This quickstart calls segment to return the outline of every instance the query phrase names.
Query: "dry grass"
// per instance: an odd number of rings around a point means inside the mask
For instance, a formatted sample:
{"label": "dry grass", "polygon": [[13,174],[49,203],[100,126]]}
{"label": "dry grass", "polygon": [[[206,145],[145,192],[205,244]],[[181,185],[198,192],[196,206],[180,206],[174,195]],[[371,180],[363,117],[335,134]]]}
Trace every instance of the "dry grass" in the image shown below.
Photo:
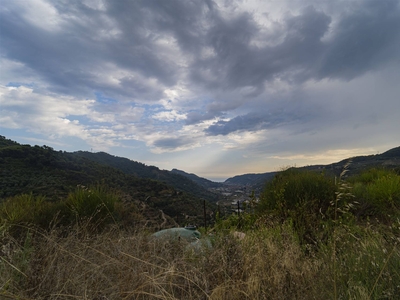
{"label": "dry grass", "polygon": [[279,298],[294,294],[300,297],[307,288],[302,288],[306,281],[313,279],[303,275],[312,273],[314,265],[303,258],[300,249],[293,245],[294,241],[277,236],[250,234],[240,242],[231,235],[215,236],[213,248],[192,249],[183,241],[170,241],[154,240],[146,233],[124,233],[113,229],[100,235],[88,236],[75,231],[65,237],[60,237],[56,230],[47,235],[36,232],[28,237],[30,244],[20,245],[13,239],[8,240],[9,250],[3,257],[7,264],[3,266],[1,275],[10,277],[1,279],[8,283],[2,290],[3,296],[16,299],[20,297],[28,299],[251,299]]}
{"label": "dry grass", "polygon": [[[43,233],[37,230],[30,230],[21,243],[6,234],[2,239],[0,271],[0,295],[5,299],[227,299],[333,299],[333,274],[329,263],[330,259],[329,247],[314,255],[306,254],[289,226],[283,225],[272,228],[266,228],[247,233],[244,239],[236,239],[231,232],[217,233],[211,238],[214,247],[192,248],[184,241],[154,240],[146,231],[132,232],[110,229],[100,234],[91,235],[81,228],[75,227],[66,235],[54,230],[49,233]],[[375,245],[370,246],[364,239],[354,249],[355,253],[350,253],[345,248],[350,247],[344,239],[337,247],[343,247],[343,252],[338,252],[336,257],[339,261],[339,271],[343,273],[336,282],[341,297],[359,299],[375,298],[377,292],[383,293],[380,284],[383,280],[397,280],[399,276],[387,269],[388,261],[382,258],[379,276],[370,279],[371,285],[366,287],[357,282],[352,285],[352,281],[363,278],[354,278],[348,273],[353,271],[348,263],[356,261],[362,251],[366,256],[371,251],[378,251],[382,241],[376,238]],[[392,247],[390,264],[399,263],[400,254],[397,248]],[[395,292],[392,285],[385,290],[388,299],[394,299]],[[372,295],[370,287],[377,284],[376,289]],[[356,267],[363,268],[361,261]],[[362,277],[362,270],[358,270],[358,274]]]}

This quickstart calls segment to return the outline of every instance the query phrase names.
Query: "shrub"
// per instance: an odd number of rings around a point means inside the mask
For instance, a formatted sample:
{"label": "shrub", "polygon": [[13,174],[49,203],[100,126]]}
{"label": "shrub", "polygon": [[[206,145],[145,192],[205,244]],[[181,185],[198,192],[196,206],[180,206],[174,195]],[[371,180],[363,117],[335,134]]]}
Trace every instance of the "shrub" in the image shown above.
{"label": "shrub", "polygon": [[399,214],[400,208],[400,176],[393,171],[376,169],[372,169],[350,179],[349,180],[354,183],[354,189],[353,193],[356,199],[360,204],[357,215],[362,217],[371,216],[381,219],[386,219],[390,216],[395,216]]}
{"label": "shrub", "polygon": [[239,214],[241,215],[237,215],[237,213],[234,213],[227,217],[226,218],[217,220],[215,224],[214,223],[214,227],[220,230],[238,229],[239,230],[248,230],[257,228],[257,226],[258,216],[253,213],[243,212]]}
{"label": "shrub", "polygon": [[106,187],[99,185],[93,187],[87,188],[83,186],[78,186],[76,190],[68,195],[66,202],[66,204],[71,210],[76,221],[85,221],[90,220],[96,222],[100,221],[104,221],[107,217],[111,217],[114,210],[115,204],[117,202],[118,198],[115,193],[108,191]]}
{"label": "shrub", "polygon": [[302,242],[316,244],[323,234],[322,229],[325,220],[333,215],[330,208],[335,199],[336,186],[333,179],[319,173],[312,171],[303,171],[291,168],[277,174],[273,180],[267,184],[260,198],[260,203],[258,209],[259,213],[264,214],[270,214],[274,215],[282,220],[291,219],[294,227]]}
{"label": "shrub", "polygon": [[22,226],[33,224],[44,228],[48,227],[53,218],[54,211],[52,210],[53,206],[52,203],[46,201],[45,196],[35,196],[32,194],[24,194],[12,197],[8,199],[0,205],[0,227],[2,231],[20,232],[22,230]]}
{"label": "shrub", "polygon": [[366,192],[369,199],[376,207],[380,209],[388,212],[394,209],[398,209],[400,204],[400,176],[394,175],[389,175],[377,179],[376,181],[367,186]]}
{"label": "shrub", "polygon": [[393,175],[397,174],[393,171],[387,169],[373,168],[370,169],[362,172],[358,175],[353,176],[348,179],[349,181],[353,183],[358,182],[364,184],[369,184],[374,182],[378,179],[382,177]]}
{"label": "shrub", "polygon": [[291,168],[277,174],[272,181],[267,184],[261,196],[261,209],[273,209],[290,210],[302,205],[312,202],[319,208],[324,206],[325,210],[329,207],[330,200],[331,202],[334,198],[336,189],[333,179],[328,177],[323,174],[311,171],[303,171]]}

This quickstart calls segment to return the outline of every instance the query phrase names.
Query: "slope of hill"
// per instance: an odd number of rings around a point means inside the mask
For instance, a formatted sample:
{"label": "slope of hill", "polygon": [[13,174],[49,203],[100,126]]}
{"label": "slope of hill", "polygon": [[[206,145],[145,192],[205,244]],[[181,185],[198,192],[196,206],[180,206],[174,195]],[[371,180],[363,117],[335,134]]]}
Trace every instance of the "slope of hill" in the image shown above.
{"label": "slope of hill", "polygon": [[[70,190],[78,184],[87,184],[104,180],[111,186],[128,186],[132,189],[141,186],[153,187],[154,183],[164,184],[165,190],[172,189],[174,194],[178,194],[183,191],[187,198],[194,199],[205,199],[212,202],[220,200],[220,195],[206,190],[232,186],[244,186],[257,192],[262,190],[266,182],[272,179],[277,172],[269,172],[257,174],[248,174],[238,175],[228,179],[223,183],[212,182],[199,176],[175,169],[171,171],[161,170],[154,166],[150,166],[124,158],[111,155],[103,152],[93,153],[80,151],[72,153],[58,152],[47,146],[37,146],[21,145],[4,137],[0,136],[0,166],[1,170],[0,177],[0,199],[18,193],[26,192],[43,193],[55,197],[64,196]],[[351,160],[349,168],[349,175],[357,173],[364,169],[375,167],[382,167],[400,170],[400,147],[396,147],[381,154],[365,156],[358,156],[327,165],[314,165],[301,168],[319,171],[323,170],[337,176],[341,173],[345,165]],[[129,185],[126,181],[132,181]],[[150,192],[151,188],[146,191]]]}
{"label": "slope of hill", "polygon": [[113,167],[118,169],[126,174],[134,175],[141,178],[151,179],[163,182],[170,186],[171,186],[180,191],[183,191],[194,196],[213,202],[219,201],[218,200],[219,195],[209,191],[201,185],[187,177],[175,172],[171,172],[166,170],[161,170],[154,166],[147,166],[144,164],[121,157],[117,157],[104,152],[94,153],[80,151],[72,153],[73,156],[85,158],[103,165]]}
{"label": "slope of hill", "polygon": [[223,183],[215,182],[209,180],[198,176],[192,173],[187,173],[181,170],[176,169],[172,169],[171,172],[172,173],[181,175],[186,177],[190,179],[199,185],[207,189],[213,188],[217,188],[223,186]]}
{"label": "slope of hill", "polygon": [[[203,217],[203,201],[199,198],[177,190],[159,181],[141,178],[124,172],[116,168],[100,164],[81,156],[61,151],[54,151],[51,147],[22,145],[0,137],[0,201],[12,196],[24,193],[32,193],[36,195],[45,195],[49,200],[56,201],[64,198],[79,185],[88,186],[99,183],[103,184],[114,190],[124,198],[134,202],[141,206],[146,212],[162,210],[166,214],[176,220],[183,220],[184,216],[191,216],[185,222],[191,221],[200,223]],[[213,210],[214,206],[207,202],[208,207]]]}
{"label": "slope of hill", "polygon": [[252,174],[248,174],[238,175],[227,179],[224,183],[224,184],[235,185],[252,186],[257,185],[266,181],[273,178],[275,176],[276,172],[266,172],[268,173]]}
{"label": "slope of hill", "polygon": [[396,160],[400,159],[400,145],[399,147],[393,148],[383,153],[378,155],[381,158],[397,159]]}
{"label": "slope of hill", "polygon": [[[339,176],[346,164],[350,161],[352,161],[348,168],[348,175],[356,174],[365,169],[376,167],[382,167],[400,170],[400,147],[396,147],[381,154],[365,156],[358,156],[327,165],[313,165],[304,167],[300,167],[300,169],[304,169],[321,171],[324,170],[332,175]],[[262,189],[265,183],[273,178],[276,172],[266,172],[268,173],[238,175],[227,179],[223,184],[234,185],[238,185],[250,187],[256,191]]]}
{"label": "slope of hill", "polygon": [[334,175],[339,176],[345,165],[349,162],[351,162],[348,167],[348,175],[356,174],[363,170],[371,168],[377,168],[381,167],[399,170],[400,168],[400,147],[396,147],[389,150],[381,154],[372,155],[364,156],[358,156],[346,159],[339,162],[319,167],[328,171],[333,172]]}
{"label": "slope of hill", "polygon": [[276,172],[266,172],[268,173],[254,174],[248,174],[238,175],[227,179],[224,183],[225,185],[238,186],[244,186],[249,190],[251,190],[258,194],[261,192],[264,187],[266,182],[270,180],[275,176]]}

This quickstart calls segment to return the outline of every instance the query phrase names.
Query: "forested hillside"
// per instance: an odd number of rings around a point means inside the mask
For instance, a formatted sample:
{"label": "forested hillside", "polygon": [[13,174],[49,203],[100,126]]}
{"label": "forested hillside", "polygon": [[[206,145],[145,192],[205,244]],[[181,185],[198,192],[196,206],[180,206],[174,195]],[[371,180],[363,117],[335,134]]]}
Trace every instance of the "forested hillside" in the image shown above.
{"label": "forested hillside", "polygon": [[[49,146],[39,146],[21,145],[4,137],[0,137],[0,201],[16,195],[23,194],[43,195],[50,201],[56,201],[64,198],[78,186],[89,186],[99,184],[106,186],[118,192],[123,198],[137,203],[149,209],[160,210],[176,220],[184,222],[194,221],[199,222],[203,217],[203,200],[190,194],[178,190],[160,181],[141,178],[105,164],[100,164],[81,155],[59,151],[55,151]],[[207,206],[213,211],[214,206],[207,202]],[[184,220],[184,216],[190,216],[189,220]]]}
{"label": "forested hillside", "polygon": [[188,193],[194,195],[199,198],[214,202],[218,201],[218,195],[209,191],[186,176],[165,170],[161,170],[154,166],[148,166],[142,163],[130,160],[126,158],[114,156],[104,152],[93,153],[89,152],[80,151],[71,153],[74,156],[91,160],[103,165],[106,165],[118,169],[127,174],[134,175],[141,178],[151,179],[163,182],[170,186],[171,186],[178,190],[187,192]]}

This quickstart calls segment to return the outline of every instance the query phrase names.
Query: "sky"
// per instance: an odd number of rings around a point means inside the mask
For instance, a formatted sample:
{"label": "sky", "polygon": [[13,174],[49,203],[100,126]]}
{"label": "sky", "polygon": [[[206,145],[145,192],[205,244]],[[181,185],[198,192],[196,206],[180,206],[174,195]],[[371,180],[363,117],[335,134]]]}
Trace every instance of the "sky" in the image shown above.
{"label": "sky", "polygon": [[240,174],[276,171],[285,167],[333,163],[352,156],[375,154],[400,146],[400,0],[203,0],[57,0],[1,0],[0,13],[0,135],[23,144],[46,145],[64,151],[103,151],[168,170],[175,168],[217,181]]}

